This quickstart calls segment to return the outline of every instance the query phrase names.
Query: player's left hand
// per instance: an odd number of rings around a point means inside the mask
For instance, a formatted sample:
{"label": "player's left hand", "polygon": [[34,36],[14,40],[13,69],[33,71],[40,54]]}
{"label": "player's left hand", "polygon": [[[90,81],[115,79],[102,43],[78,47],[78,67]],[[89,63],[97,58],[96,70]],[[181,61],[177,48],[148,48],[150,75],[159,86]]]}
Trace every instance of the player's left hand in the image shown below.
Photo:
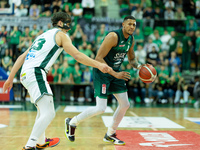
{"label": "player's left hand", "polygon": [[10,91],[13,86],[13,81],[12,81],[8,79],[7,79],[3,86],[3,93],[7,92],[6,91],[6,90]]}

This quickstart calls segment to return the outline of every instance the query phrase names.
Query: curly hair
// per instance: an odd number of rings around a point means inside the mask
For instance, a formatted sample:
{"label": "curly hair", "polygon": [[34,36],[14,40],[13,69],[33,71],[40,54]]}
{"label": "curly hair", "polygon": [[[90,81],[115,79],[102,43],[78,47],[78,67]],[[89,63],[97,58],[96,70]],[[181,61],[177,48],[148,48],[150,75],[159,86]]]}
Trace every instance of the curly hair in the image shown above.
{"label": "curly hair", "polygon": [[53,27],[57,26],[58,21],[66,22],[67,21],[71,21],[71,19],[70,15],[66,14],[68,13],[62,12],[57,12],[55,13],[54,13],[51,19],[52,25]]}

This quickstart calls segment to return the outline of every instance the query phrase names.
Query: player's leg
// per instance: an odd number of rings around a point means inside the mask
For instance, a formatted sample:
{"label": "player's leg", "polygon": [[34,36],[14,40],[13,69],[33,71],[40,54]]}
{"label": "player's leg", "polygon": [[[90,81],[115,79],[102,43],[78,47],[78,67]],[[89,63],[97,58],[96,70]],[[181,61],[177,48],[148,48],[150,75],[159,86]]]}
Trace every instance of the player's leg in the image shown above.
{"label": "player's leg", "polygon": [[52,96],[44,95],[36,104],[39,112],[39,116],[36,120],[32,130],[32,132],[27,143],[25,147],[28,148],[28,147],[32,147],[36,146],[36,144],[38,140],[45,131],[48,126],[55,116],[55,111],[54,107],[53,98]]}
{"label": "player's leg", "polygon": [[78,124],[83,121],[94,116],[102,113],[106,111],[105,110],[107,106],[107,94],[110,84],[110,75],[105,74],[100,71],[97,69],[93,69],[94,80],[94,86],[96,101],[96,105],[95,107],[91,107],[71,119],[72,118],[66,118],[65,121],[65,134],[68,139],[73,142],[75,139],[74,135],[75,133],[75,129]]}
{"label": "player's leg", "polygon": [[118,126],[125,114],[130,105],[129,100],[128,102],[128,97],[127,92],[123,92],[125,93],[114,94],[114,95],[116,98],[119,104],[119,105],[116,110],[113,116],[113,119],[111,124],[108,128],[108,130],[104,138],[104,141],[109,142],[111,142],[117,145],[123,145],[126,143],[123,141],[119,140],[116,136],[116,131]]}
{"label": "player's leg", "polygon": [[96,106],[94,107],[90,107],[78,115],[73,117],[72,119],[70,118],[66,118],[65,121],[65,134],[68,139],[72,142],[75,141],[75,129],[78,124],[87,119],[97,115],[100,114],[104,113],[106,109],[107,105],[107,99],[103,99],[103,98],[96,97]]}

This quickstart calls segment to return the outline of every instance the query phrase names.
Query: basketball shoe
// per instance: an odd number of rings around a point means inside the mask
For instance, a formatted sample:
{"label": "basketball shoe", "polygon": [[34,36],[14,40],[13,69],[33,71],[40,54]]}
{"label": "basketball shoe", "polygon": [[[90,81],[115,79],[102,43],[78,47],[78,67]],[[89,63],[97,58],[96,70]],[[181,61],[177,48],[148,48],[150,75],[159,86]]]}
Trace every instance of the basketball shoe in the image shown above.
{"label": "basketball shoe", "polygon": [[115,133],[110,136],[107,135],[107,132],[104,137],[103,141],[108,142],[110,142],[116,145],[125,145],[125,142],[120,140],[119,138],[118,140],[116,133]]}
{"label": "basketball shoe", "polygon": [[26,148],[24,146],[22,150],[38,150],[34,147],[32,147]]}
{"label": "basketball shoe", "polygon": [[39,150],[50,147],[54,147],[58,145],[60,143],[60,139],[58,138],[53,138],[49,139],[51,138],[46,138],[45,143],[45,144],[40,145],[42,144],[37,144],[36,146],[37,150]]}
{"label": "basketball shoe", "polygon": [[75,140],[75,132],[76,126],[73,126],[69,124],[69,123],[71,119],[72,118],[66,118],[65,121],[65,135],[69,141],[74,142]]}

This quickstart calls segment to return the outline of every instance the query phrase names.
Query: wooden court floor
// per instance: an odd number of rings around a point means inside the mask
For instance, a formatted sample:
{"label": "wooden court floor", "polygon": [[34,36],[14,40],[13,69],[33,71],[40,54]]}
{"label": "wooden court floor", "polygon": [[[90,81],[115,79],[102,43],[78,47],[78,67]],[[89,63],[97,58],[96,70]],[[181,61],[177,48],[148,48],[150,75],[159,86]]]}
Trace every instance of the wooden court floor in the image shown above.
{"label": "wooden court floor", "polygon": [[[59,150],[117,150],[112,144],[103,142],[103,138],[107,130],[102,120],[101,116],[112,116],[112,113],[105,113],[101,115],[96,116],[87,120],[83,122],[77,127],[76,134],[76,142],[70,142],[65,138],[64,131],[64,119],[67,117],[72,117],[78,113],[67,112],[63,112],[65,106],[61,105],[56,108],[56,116],[53,121],[47,129],[46,134],[47,137],[59,137],[61,140],[60,144],[52,149]],[[2,108],[0,111],[0,124],[8,125],[8,127],[0,128],[0,145],[2,150],[21,150],[27,141],[33,126],[36,115],[36,111],[30,110],[18,110],[12,109]],[[195,109],[192,107],[177,107],[171,106],[167,107],[147,106],[131,106],[125,116],[140,117],[165,117],[178,124],[185,127],[184,129],[173,129],[167,128],[168,129],[157,128],[117,128],[120,130],[125,130],[160,131],[192,131],[200,135],[200,125],[190,121],[183,118],[188,117],[193,117],[200,118],[199,109]],[[116,105],[109,106],[114,110],[116,109]],[[134,139],[138,137],[130,137]]]}

